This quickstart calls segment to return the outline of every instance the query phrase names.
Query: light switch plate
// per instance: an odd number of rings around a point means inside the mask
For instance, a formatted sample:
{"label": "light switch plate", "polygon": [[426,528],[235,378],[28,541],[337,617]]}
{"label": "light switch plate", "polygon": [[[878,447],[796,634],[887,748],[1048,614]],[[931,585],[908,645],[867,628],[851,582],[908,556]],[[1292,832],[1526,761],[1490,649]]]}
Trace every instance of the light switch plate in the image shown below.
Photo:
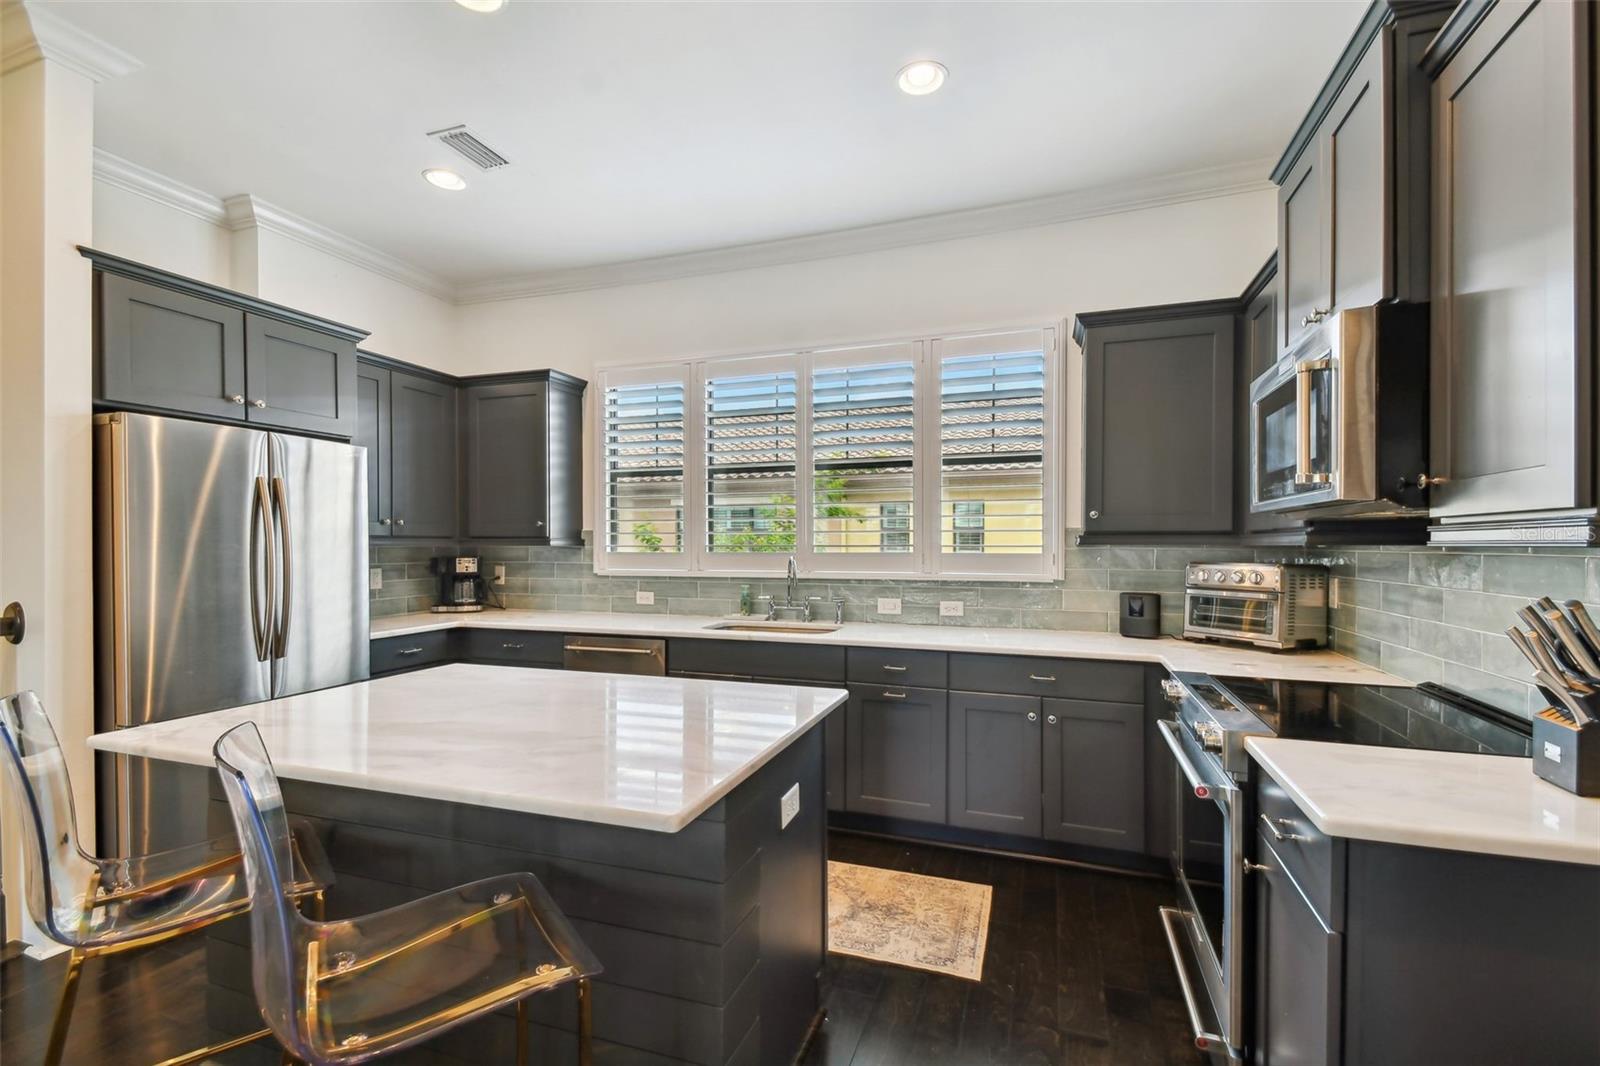
{"label": "light switch plate", "polygon": [[902,611],[902,602],[900,598],[892,598],[882,597],[877,599],[877,613],[883,615],[900,615]]}
{"label": "light switch plate", "polygon": [[381,590],[383,586],[381,568],[377,567],[369,568],[369,590]]}
{"label": "light switch plate", "polygon": [[494,584],[502,586],[506,583],[506,567],[502,564],[497,564],[494,568]]}
{"label": "light switch plate", "polygon": [[799,813],[800,807],[800,790],[797,782],[782,796],[780,803],[780,829],[787,827]]}
{"label": "light switch plate", "polygon": [[964,601],[955,600],[953,601],[939,601],[939,613],[940,617],[960,617],[964,616]]}
{"label": "light switch plate", "polygon": [[655,601],[655,593],[652,591],[637,590],[635,595],[636,605],[643,605],[645,606],[654,605]]}

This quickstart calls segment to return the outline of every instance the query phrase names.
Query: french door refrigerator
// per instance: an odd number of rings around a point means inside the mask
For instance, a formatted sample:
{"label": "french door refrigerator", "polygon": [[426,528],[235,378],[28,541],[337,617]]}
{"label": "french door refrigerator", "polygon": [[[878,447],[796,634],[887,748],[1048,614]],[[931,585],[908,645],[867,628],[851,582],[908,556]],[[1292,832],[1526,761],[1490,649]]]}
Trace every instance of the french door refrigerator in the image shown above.
{"label": "french door refrigerator", "polygon": [[[95,417],[96,726],[103,731],[167,720],[366,679],[369,675],[365,448],[311,438],[119,411]],[[101,849],[136,854],[206,838],[210,769],[102,754],[97,765]]]}

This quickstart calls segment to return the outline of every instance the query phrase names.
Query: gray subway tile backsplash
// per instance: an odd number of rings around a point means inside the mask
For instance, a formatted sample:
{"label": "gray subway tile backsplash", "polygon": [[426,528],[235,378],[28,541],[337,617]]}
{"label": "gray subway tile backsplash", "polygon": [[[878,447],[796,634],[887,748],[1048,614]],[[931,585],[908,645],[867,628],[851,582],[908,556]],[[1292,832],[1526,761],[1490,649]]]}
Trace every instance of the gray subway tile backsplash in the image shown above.
{"label": "gray subway tile backsplash", "polygon": [[[1523,660],[1503,633],[1515,620],[1514,610],[1536,595],[1583,599],[1600,612],[1600,550],[1500,548],[1480,550],[1418,548],[1306,549],[1098,546],[1067,549],[1063,579],[1055,582],[933,582],[914,580],[801,581],[801,595],[845,602],[845,619],[950,626],[976,626],[1105,632],[1115,630],[1120,590],[1156,592],[1163,596],[1163,631],[1180,632],[1183,569],[1189,562],[1296,561],[1327,563],[1333,574],[1332,642],[1335,650],[1414,681],[1435,680],[1524,715],[1542,706]],[[741,578],[595,576],[589,549],[494,544],[461,548],[480,555],[489,574],[496,563],[506,565],[507,585],[495,591],[509,608],[722,616],[736,611]],[[370,593],[373,617],[428,609],[435,589],[426,561],[455,547],[373,543],[370,564],[382,570],[383,588]],[[780,579],[749,580],[754,595],[784,595],[787,585]],[[900,598],[901,615],[878,615],[878,598]],[[962,601],[962,617],[940,617],[940,600]],[[655,593],[654,605],[637,605],[636,591]]]}

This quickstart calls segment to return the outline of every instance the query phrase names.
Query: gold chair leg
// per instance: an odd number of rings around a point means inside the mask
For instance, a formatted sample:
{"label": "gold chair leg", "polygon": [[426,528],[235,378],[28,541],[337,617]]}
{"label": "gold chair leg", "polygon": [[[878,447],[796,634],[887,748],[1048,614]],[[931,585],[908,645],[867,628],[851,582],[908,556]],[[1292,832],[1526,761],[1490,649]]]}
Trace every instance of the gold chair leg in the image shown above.
{"label": "gold chair leg", "polygon": [[66,975],[59,1000],[44,1061],[45,1066],[60,1066],[71,1015],[75,1001],[81,969],[86,956],[74,947],[70,954]]}
{"label": "gold chair leg", "polygon": [[325,889],[318,889],[312,896],[311,910],[312,912],[311,917],[315,920],[319,922],[325,921]]}
{"label": "gold chair leg", "polygon": [[592,1008],[590,983],[588,978],[581,978],[577,983],[578,1011],[578,1052],[579,1066],[592,1066]]}
{"label": "gold chair leg", "polygon": [[516,1029],[516,1066],[527,1066],[529,1038],[528,1034],[529,1014],[528,1001],[525,996],[516,1002],[516,1017],[515,1021]]}
{"label": "gold chair leg", "polygon": [[249,1044],[259,1040],[271,1039],[273,1033],[268,1029],[264,1028],[254,1032],[205,1047],[192,1050],[162,1061],[155,1066],[195,1066],[217,1055]]}

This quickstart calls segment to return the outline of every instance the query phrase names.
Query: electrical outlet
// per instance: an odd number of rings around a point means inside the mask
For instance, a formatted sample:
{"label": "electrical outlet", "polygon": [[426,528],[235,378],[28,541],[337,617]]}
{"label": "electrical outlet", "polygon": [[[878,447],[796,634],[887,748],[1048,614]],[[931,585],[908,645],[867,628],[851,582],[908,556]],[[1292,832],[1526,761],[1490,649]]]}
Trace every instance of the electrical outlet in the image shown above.
{"label": "electrical outlet", "polygon": [[902,602],[900,598],[890,598],[885,597],[877,599],[877,613],[883,615],[900,615],[902,612]]}
{"label": "electrical outlet", "polygon": [[493,579],[495,585],[502,586],[506,584],[506,569],[504,564],[497,564],[494,568],[494,575]]}
{"label": "electrical outlet", "polygon": [[652,591],[637,590],[635,596],[636,605],[648,606],[655,604],[655,593]]}
{"label": "electrical outlet", "polygon": [[797,782],[780,798],[780,829],[787,827],[800,812],[800,790]]}
{"label": "electrical outlet", "polygon": [[381,590],[383,586],[381,568],[377,567],[373,567],[369,569],[369,590]]}
{"label": "electrical outlet", "polygon": [[939,613],[940,617],[960,617],[964,616],[964,601],[956,600],[952,601],[939,601]]}

